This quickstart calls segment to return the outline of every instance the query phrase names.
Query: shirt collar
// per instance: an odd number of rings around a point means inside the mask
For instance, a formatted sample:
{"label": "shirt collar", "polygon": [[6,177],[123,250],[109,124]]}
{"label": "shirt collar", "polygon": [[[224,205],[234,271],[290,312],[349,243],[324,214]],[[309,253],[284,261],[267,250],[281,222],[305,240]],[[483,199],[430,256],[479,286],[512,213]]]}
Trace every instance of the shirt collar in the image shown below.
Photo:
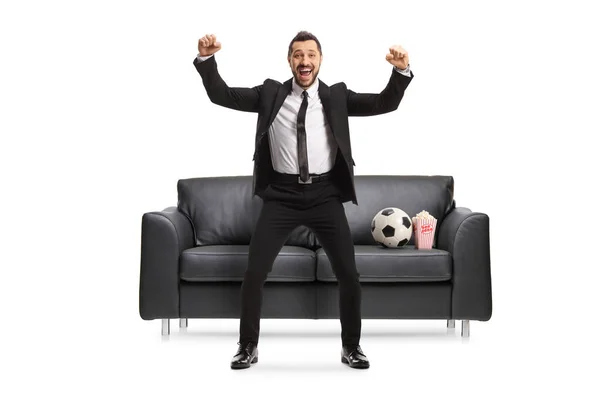
{"label": "shirt collar", "polygon": [[[314,98],[318,91],[319,83],[319,79],[315,79],[315,80],[311,86],[307,89],[306,89],[309,98]],[[292,92],[296,95],[301,97],[302,93],[305,89],[304,89],[297,84],[295,79],[294,77],[292,84]]]}

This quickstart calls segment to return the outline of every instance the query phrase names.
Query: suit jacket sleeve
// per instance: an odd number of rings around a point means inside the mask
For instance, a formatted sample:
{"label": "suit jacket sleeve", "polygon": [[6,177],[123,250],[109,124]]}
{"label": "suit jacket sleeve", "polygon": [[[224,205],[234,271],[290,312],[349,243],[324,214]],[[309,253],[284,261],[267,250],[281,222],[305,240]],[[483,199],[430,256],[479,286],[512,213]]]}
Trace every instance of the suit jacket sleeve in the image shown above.
{"label": "suit jacket sleeve", "polygon": [[368,116],[381,114],[393,111],[397,109],[406,89],[414,76],[411,71],[410,77],[404,75],[396,71],[392,71],[392,74],[388,83],[381,93],[377,94],[365,93],[356,93],[351,90],[347,90],[347,104],[349,116]]}
{"label": "suit jacket sleeve", "polygon": [[262,85],[256,86],[251,88],[229,87],[221,77],[218,71],[214,54],[213,56],[206,60],[201,62],[195,57],[194,64],[203,81],[204,86],[211,101],[215,104],[232,109],[249,112],[258,112],[260,96]]}

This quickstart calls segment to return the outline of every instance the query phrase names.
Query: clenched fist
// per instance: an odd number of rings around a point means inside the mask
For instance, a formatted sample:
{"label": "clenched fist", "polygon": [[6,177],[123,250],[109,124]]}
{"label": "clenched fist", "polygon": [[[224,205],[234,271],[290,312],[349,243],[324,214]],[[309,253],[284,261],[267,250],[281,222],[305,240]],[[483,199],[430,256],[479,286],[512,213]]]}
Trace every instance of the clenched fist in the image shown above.
{"label": "clenched fist", "polygon": [[211,55],[215,53],[221,49],[221,43],[216,41],[216,36],[213,34],[208,34],[198,40],[198,51],[201,56],[207,56]]}
{"label": "clenched fist", "polygon": [[399,45],[389,47],[389,52],[386,56],[386,60],[391,64],[396,67],[400,69],[406,69],[409,63],[409,59],[407,51]]}

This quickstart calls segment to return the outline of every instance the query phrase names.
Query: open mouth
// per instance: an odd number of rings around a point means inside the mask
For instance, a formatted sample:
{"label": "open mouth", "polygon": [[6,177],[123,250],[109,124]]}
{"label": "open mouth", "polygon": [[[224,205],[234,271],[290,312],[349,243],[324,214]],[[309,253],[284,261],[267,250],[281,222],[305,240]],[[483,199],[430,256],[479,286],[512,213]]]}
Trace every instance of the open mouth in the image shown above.
{"label": "open mouth", "polygon": [[312,73],[312,69],[310,68],[301,68],[298,70],[300,75],[302,78],[306,78],[310,77],[311,73]]}

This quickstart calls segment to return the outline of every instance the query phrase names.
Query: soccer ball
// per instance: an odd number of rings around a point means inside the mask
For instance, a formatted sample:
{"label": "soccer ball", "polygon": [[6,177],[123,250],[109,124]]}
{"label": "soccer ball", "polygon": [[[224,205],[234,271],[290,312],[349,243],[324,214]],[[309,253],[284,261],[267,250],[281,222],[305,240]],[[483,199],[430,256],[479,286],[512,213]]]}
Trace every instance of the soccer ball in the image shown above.
{"label": "soccer ball", "polygon": [[399,208],[390,207],[380,210],[374,217],[371,224],[371,231],[375,241],[387,247],[402,247],[408,243],[413,233],[412,221],[408,214]]}

